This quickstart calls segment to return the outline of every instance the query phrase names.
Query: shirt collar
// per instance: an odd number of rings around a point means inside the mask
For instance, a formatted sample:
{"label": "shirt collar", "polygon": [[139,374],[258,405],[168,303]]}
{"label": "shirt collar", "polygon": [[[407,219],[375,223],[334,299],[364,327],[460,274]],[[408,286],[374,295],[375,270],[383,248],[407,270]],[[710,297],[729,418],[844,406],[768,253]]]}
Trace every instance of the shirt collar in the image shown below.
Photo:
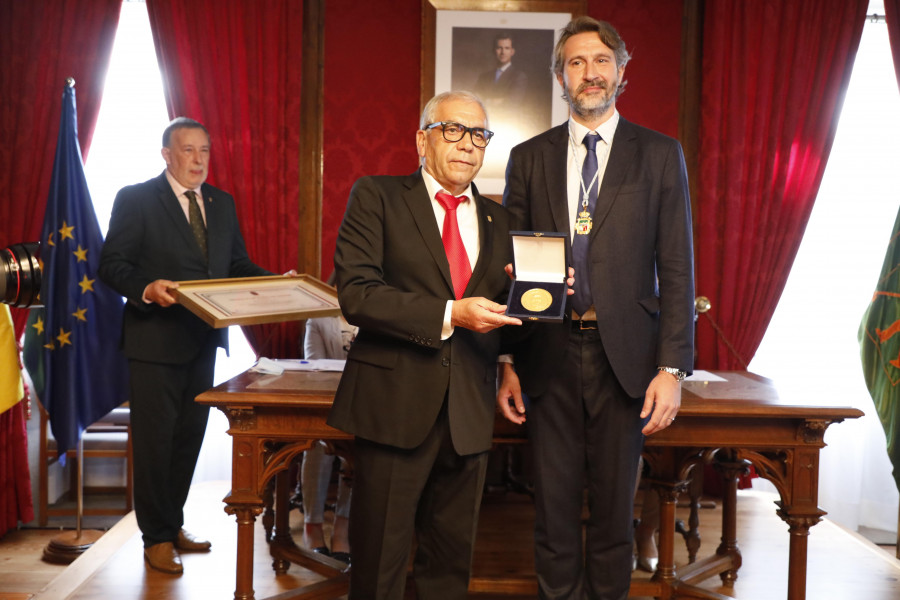
{"label": "shirt collar", "polygon": [[[172,176],[170,172],[166,168],[165,175],[176,197],[181,197],[184,193],[190,189],[183,186]],[[202,198],[201,188],[197,187],[192,190],[196,193],[198,198]]]}
{"label": "shirt collar", "polygon": [[[441,191],[446,191],[423,167],[421,171],[430,199],[435,201],[436,194]],[[471,189],[471,184],[469,184],[459,196],[465,196],[472,200],[473,196]]]}
{"label": "shirt collar", "polygon": [[[611,145],[620,117],[618,111],[614,108],[613,115],[603,123],[595,130],[607,145]],[[573,139],[579,144],[583,144],[584,137],[592,131],[578,122],[570,115],[569,124]]]}

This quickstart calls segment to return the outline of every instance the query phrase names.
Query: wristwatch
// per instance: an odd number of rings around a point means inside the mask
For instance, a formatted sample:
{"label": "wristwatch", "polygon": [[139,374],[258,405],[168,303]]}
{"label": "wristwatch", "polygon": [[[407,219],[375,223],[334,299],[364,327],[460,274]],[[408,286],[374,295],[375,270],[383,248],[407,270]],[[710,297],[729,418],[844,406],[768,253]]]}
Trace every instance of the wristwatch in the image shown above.
{"label": "wristwatch", "polygon": [[663,366],[659,366],[658,369],[659,372],[664,372],[668,373],[672,375],[680,382],[684,380],[687,376],[687,373],[685,371],[672,367]]}

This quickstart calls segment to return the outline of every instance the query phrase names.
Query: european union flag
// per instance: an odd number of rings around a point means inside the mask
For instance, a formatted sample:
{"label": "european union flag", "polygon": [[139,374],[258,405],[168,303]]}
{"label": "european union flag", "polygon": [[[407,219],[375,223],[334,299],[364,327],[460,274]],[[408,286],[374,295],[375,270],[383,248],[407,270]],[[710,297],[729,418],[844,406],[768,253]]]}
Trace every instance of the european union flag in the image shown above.
{"label": "european union flag", "polygon": [[96,275],[103,240],[88,189],[78,140],[74,80],[68,79],[63,93],[62,110],[54,165],[41,236],[40,258],[42,273],[41,302],[45,307],[31,309],[25,338],[24,362],[32,378],[36,394],[49,415],[51,429],[61,453],[75,447],[85,429],[127,399],[127,363],[118,348],[121,327],[122,297],[101,283]]}

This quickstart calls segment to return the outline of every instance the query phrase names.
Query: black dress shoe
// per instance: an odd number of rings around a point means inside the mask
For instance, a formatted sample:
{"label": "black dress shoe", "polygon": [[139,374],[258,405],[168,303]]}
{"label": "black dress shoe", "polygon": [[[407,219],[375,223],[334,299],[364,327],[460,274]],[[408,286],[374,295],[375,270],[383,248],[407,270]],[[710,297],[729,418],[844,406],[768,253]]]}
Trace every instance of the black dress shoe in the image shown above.
{"label": "black dress shoe", "polygon": [[321,547],[316,547],[312,549],[312,551],[327,556],[332,556],[331,552],[330,551],[327,546],[319,546]]}
{"label": "black dress shoe", "polygon": [[349,565],[351,564],[351,554],[348,552],[334,552],[330,555],[335,559],[345,563]]}

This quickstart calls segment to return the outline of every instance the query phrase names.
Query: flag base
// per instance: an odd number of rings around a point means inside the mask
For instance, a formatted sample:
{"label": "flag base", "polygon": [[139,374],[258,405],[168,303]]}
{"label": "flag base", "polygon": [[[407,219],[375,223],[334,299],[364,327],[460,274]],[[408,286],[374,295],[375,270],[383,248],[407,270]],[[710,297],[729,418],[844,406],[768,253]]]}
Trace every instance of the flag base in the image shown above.
{"label": "flag base", "polygon": [[77,531],[73,530],[65,532],[51,539],[44,549],[42,557],[44,561],[56,564],[69,564],[90,548],[105,532],[97,530],[85,530]]}

